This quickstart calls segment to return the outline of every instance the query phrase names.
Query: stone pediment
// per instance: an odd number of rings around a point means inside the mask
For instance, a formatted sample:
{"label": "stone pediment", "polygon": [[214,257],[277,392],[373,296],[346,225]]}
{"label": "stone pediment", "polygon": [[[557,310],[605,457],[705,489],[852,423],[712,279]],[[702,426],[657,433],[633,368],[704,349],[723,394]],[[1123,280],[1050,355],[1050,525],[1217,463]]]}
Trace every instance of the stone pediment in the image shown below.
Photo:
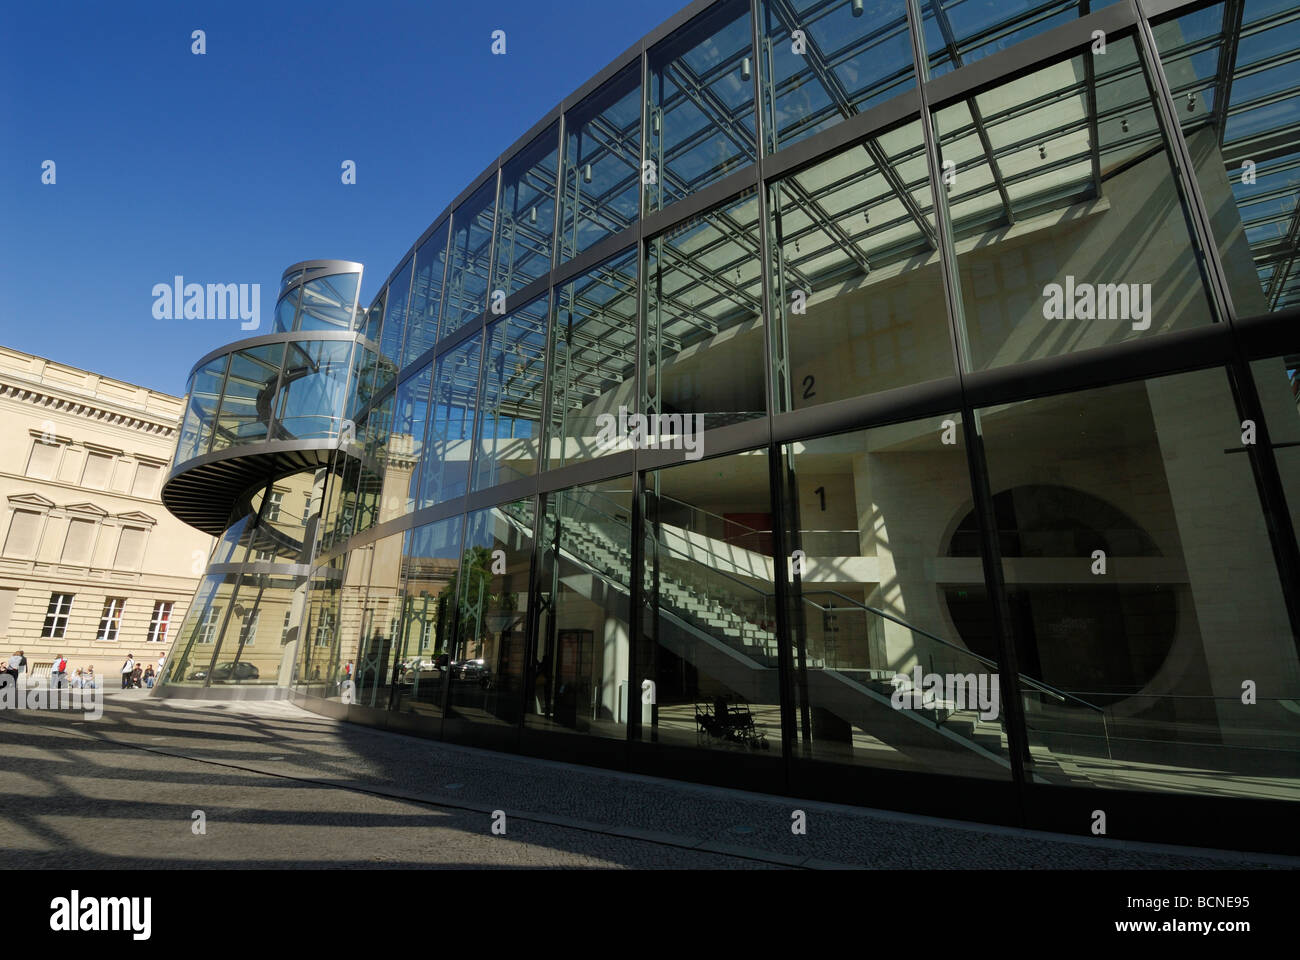
{"label": "stone pediment", "polygon": [[12,508],[15,505],[38,507],[38,508],[49,509],[54,507],[54,502],[34,493],[13,495],[7,499]]}

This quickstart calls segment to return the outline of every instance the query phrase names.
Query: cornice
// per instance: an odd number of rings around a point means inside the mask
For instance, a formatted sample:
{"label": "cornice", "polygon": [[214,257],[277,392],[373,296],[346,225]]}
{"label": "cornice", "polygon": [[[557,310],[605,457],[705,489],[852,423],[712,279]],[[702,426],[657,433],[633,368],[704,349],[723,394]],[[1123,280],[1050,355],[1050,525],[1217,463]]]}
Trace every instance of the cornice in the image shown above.
{"label": "cornice", "polygon": [[16,377],[12,380],[0,373],[0,399],[8,399],[110,425],[134,430],[169,440],[177,435],[179,425],[122,408],[107,402],[76,399],[59,395],[53,391],[20,382]]}

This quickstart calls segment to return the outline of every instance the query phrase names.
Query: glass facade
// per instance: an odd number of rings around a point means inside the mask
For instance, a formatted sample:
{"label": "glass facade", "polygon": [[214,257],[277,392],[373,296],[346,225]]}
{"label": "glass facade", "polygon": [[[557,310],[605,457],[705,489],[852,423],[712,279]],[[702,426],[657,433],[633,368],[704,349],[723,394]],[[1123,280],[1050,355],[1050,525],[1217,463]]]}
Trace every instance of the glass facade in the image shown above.
{"label": "glass facade", "polygon": [[[1063,807],[1153,795],[1268,803],[1300,801],[1300,398],[1299,57],[1293,10],[1267,1],[1168,4],[1150,21],[1133,5],[947,0],[717,0],[648,38],[514,147],[408,253],[368,309],[357,309],[360,271],[291,267],[277,308],[276,335],[234,345],[195,367],[165,501],[220,537],[162,688],[239,684],[282,688],[308,705],[459,741],[835,800],[1065,828]],[[279,455],[294,449],[236,484],[199,458]],[[186,493],[202,478],[232,498],[214,520]]]}

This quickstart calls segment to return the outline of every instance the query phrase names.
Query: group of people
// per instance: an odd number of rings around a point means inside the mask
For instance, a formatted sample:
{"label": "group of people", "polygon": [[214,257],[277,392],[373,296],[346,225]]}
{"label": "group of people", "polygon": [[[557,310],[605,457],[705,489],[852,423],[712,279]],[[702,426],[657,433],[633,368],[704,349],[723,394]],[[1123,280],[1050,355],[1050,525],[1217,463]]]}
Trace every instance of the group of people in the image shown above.
{"label": "group of people", "polygon": [[143,669],[135,659],[133,654],[128,654],[121,669],[122,683],[122,689],[137,688],[143,687],[152,688],[161,672],[165,661],[165,656],[160,655],[157,662],[157,672],[153,663],[147,664]]}
{"label": "group of people", "polygon": [[[94,689],[100,686],[93,667],[78,669],[70,678],[66,657],[59,653],[51,663],[50,686],[60,689],[66,685],[75,688]],[[165,661],[165,656],[159,656],[156,671],[153,662],[143,667],[129,653],[121,669],[122,689],[137,688],[152,688],[161,672]],[[20,676],[25,677],[31,672],[23,650],[17,650],[5,661],[4,671],[16,685]]]}

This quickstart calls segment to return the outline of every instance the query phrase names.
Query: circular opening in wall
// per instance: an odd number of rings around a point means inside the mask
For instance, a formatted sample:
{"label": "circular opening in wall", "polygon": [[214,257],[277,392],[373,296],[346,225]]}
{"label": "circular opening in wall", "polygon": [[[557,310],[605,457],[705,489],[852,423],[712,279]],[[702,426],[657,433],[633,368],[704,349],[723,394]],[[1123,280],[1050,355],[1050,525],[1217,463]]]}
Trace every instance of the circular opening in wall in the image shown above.
{"label": "circular opening in wall", "polygon": [[[1101,707],[1141,691],[1156,674],[1170,652],[1177,628],[1177,584],[1122,582],[1123,558],[1162,556],[1149,534],[1123,512],[1091,494],[1055,485],[1024,485],[993,496],[998,544],[1002,555],[1019,672]],[[953,624],[969,650],[991,659],[998,659],[988,596],[982,585],[947,587],[943,593]],[[973,509],[958,523],[949,541],[948,557],[979,557],[979,529]],[[1105,552],[1108,574],[1093,575],[1093,554],[1097,549]]]}

